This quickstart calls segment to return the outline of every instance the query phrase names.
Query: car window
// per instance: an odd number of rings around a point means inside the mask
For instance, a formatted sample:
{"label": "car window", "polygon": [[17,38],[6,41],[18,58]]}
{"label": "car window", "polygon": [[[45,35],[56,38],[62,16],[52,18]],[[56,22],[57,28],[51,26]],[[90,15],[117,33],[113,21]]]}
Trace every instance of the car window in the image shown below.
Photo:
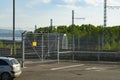
{"label": "car window", "polygon": [[10,65],[6,62],[6,61],[0,59],[0,66]]}
{"label": "car window", "polygon": [[18,64],[18,61],[15,59],[13,59],[10,61],[12,65],[17,64]]}

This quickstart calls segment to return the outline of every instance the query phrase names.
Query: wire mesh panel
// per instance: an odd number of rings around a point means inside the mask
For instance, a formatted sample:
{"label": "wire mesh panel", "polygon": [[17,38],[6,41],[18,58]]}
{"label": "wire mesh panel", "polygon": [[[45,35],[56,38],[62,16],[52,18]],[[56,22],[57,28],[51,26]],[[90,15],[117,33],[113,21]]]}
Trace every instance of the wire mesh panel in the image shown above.
{"label": "wire mesh panel", "polygon": [[11,40],[0,40],[0,56],[3,56],[1,57],[5,56],[9,56],[19,58],[21,58],[22,49],[21,48],[21,41],[15,41],[15,54],[13,54],[13,41]]}
{"label": "wire mesh panel", "polygon": [[[102,41],[102,36],[98,35],[96,35],[93,37],[89,35],[85,36],[75,36],[74,45],[74,52],[73,49],[73,40],[71,36],[69,35],[64,34],[60,33],[59,34],[55,33],[39,33],[25,32],[27,33],[23,36],[24,46],[23,48],[21,45],[21,41],[16,41],[16,52],[13,56],[12,52],[13,50],[13,41],[11,40],[1,40],[0,43],[0,56],[10,56],[14,57],[19,58],[23,58],[23,50],[24,48],[25,59],[35,59],[43,61],[44,60],[58,60],[58,56],[61,61],[61,59],[72,60],[106,60],[112,60],[110,61],[120,60],[120,49],[112,51],[113,50],[103,50],[107,47],[108,49],[110,45],[109,46],[107,42],[104,47],[102,46],[103,40]],[[115,41],[114,40],[112,44],[110,38],[109,40],[109,41],[112,46],[114,42],[115,45]],[[58,36],[59,38],[59,45],[58,42]],[[116,42],[116,44],[120,44],[118,43]],[[58,55],[59,52],[59,57]],[[119,40],[118,38],[117,40]]]}
{"label": "wire mesh panel", "polygon": [[[57,52],[57,45],[58,47],[57,41],[57,37],[59,36],[60,38],[60,40],[62,40],[63,34],[59,34],[59,35],[58,34],[48,33],[33,33],[35,34],[30,33],[28,34],[26,34],[24,41],[25,39],[25,45],[24,43],[25,47],[25,58],[28,59],[39,59],[43,61],[45,59],[57,59],[57,54],[56,56]],[[60,48],[62,48],[62,45],[60,45]],[[59,43],[62,44],[62,41]]]}

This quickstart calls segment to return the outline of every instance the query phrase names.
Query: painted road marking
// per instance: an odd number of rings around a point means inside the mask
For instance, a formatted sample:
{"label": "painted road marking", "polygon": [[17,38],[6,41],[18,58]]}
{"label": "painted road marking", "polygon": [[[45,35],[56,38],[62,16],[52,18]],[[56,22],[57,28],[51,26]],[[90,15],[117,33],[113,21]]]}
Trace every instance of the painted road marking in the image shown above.
{"label": "painted road marking", "polygon": [[57,70],[70,68],[77,67],[84,66],[84,64],[79,64],[81,65],[74,65],[62,67],[55,68],[51,68],[51,70]]}
{"label": "painted road marking", "polygon": [[98,71],[107,70],[105,68],[95,67],[92,67],[84,69],[87,70],[93,70]]}

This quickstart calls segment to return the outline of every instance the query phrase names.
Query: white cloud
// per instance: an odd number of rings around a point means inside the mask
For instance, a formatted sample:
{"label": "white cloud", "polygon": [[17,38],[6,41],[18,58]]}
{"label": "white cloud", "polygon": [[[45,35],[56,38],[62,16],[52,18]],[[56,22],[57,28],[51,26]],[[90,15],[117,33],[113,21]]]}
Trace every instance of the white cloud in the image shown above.
{"label": "white cloud", "polygon": [[101,5],[99,4],[103,3],[103,0],[84,0],[86,4],[96,6]]}
{"label": "white cloud", "polygon": [[82,0],[63,0],[65,3],[70,4],[74,4],[81,1]]}
{"label": "white cloud", "polygon": [[83,0],[62,0],[63,2],[63,4],[57,4],[58,7],[62,7],[70,9],[75,9],[73,10],[79,9],[82,7],[77,5],[77,4]]}
{"label": "white cloud", "polygon": [[[98,6],[103,5],[104,1],[105,0],[84,0],[85,3],[92,6]],[[107,5],[118,6],[120,6],[120,1],[116,0],[107,0]]]}
{"label": "white cloud", "polygon": [[43,3],[47,3],[51,2],[51,0],[42,0]]}
{"label": "white cloud", "polygon": [[68,5],[60,5],[60,4],[56,6],[61,7],[62,7],[75,10],[82,8],[80,6],[72,5],[66,4]]}
{"label": "white cloud", "polygon": [[[71,9],[79,9],[84,6],[81,6],[83,5],[85,4],[87,6],[94,6],[92,7],[96,6],[94,7],[99,6],[103,6],[104,2],[104,0],[62,0],[63,2],[63,4],[59,4],[56,6],[61,7],[63,7]],[[118,0],[107,0],[107,5],[111,5],[114,6],[112,5],[116,6],[120,6],[120,1]],[[83,4],[81,5],[79,4]]]}
{"label": "white cloud", "polygon": [[6,15],[0,15],[0,19],[3,19],[5,16]]}
{"label": "white cloud", "polygon": [[113,6],[120,6],[120,0],[119,2],[116,0],[109,0],[108,3],[108,5]]}
{"label": "white cloud", "polygon": [[41,3],[42,3],[46,4],[51,2],[51,0],[32,0],[27,4],[26,5],[27,7],[32,8],[37,5]]}

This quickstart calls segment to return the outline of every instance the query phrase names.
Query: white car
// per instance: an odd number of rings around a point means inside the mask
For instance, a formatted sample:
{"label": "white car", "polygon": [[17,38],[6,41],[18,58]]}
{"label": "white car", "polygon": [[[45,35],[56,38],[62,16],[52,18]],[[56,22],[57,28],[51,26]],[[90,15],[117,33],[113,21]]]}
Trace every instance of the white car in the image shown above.
{"label": "white car", "polygon": [[16,77],[20,76],[21,72],[22,72],[21,69],[20,63],[14,58],[6,57],[0,57],[0,80],[11,80]]}

